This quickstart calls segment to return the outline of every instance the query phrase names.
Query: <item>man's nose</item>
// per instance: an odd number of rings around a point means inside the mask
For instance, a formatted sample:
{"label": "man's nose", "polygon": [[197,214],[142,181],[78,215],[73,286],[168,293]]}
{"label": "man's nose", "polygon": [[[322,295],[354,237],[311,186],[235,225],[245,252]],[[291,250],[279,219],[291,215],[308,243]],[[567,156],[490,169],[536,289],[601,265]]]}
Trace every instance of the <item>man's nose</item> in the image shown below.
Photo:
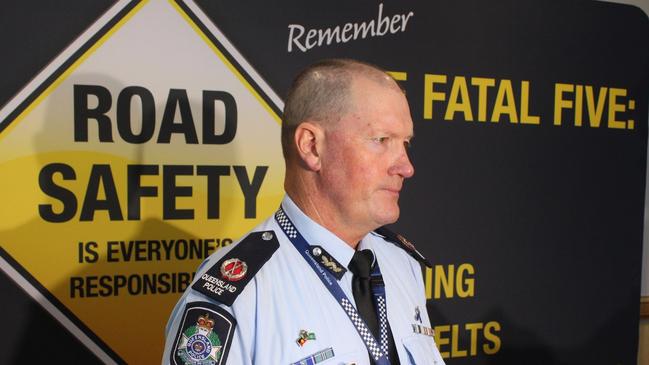
{"label": "man's nose", "polygon": [[414,167],[410,160],[407,152],[404,148],[399,157],[394,164],[390,169],[389,174],[399,175],[404,178],[408,178],[414,175]]}

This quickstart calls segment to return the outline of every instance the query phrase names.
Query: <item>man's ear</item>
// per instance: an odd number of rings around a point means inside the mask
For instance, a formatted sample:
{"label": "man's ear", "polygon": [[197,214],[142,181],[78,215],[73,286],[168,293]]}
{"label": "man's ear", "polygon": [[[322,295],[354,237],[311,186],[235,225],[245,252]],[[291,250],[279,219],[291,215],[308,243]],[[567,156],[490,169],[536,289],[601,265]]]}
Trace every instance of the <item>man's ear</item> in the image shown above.
{"label": "man's ear", "polygon": [[319,124],[311,122],[302,122],[296,128],[294,136],[297,153],[297,155],[304,165],[307,168],[312,171],[319,171],[321,167],[321,155],[320,155],[324,140],[324,130]]}

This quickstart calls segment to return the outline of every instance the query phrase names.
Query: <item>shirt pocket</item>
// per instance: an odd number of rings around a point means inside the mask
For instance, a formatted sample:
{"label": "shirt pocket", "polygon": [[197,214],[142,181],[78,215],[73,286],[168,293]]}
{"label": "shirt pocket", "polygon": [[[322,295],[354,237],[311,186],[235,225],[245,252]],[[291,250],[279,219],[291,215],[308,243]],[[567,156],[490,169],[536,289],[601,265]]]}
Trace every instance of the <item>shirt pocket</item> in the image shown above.
{"label": "shirt pocket", "polygon": [[444,365],[444,362],[439,353],[432,337],[418,334],[401,339],[406,350],[410,364],[415,365]]}

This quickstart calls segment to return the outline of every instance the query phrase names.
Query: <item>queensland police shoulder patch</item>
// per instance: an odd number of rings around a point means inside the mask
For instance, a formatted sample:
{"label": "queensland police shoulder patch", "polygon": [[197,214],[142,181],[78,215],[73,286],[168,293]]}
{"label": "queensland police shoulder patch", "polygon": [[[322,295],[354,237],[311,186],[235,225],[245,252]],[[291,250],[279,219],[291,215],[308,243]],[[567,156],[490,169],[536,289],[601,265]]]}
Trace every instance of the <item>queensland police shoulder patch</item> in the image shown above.
{"label": "queensland police shoulder patch", "polygon": [[273,231],[262,231],[260,232],[252,232],[210,268],[192,285],[193,289],[217,301],[230,306],[248,283],[279,247],[279,243]]}
{"label": "queensland police shoulder patch", "polygon": [[171,353],[170,363],[178,365],[218,365],[225,364],[236,325],[236,321],[231,314],[217,305],[207,302],[194,302],[186,305],[174,343],[174,349]]}
{"label": "queensland police shoulder patch", "polygon": [[414,258],[422,264],[428,267],[432,268],[432,264],[419,252],[411,242],[401,235],[393,232],[384,226],[383,227],[377,228],[374,232],[388,241],[405,250],[408,254]]}

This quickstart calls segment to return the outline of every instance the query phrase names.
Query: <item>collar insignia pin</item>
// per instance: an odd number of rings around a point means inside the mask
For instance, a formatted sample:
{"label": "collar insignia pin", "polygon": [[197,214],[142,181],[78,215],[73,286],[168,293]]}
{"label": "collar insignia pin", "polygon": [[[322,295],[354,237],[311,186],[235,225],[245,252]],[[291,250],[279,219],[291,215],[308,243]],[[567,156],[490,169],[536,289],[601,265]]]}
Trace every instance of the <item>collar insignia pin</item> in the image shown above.
{"label": "collar insignia pin", "polygon": [[308,253],[314,258],[316,262],[320,265],[336,278],[336,280],[341,280],[347,269],[330,254],[326,250],[320,246],[310,246]]}
{"label": "collar insignia pin", "polygon": [[298,340],[297,338],[296,343],[301,347],[303,347],[308,340],[315,340],[316,338],[315,333],[306,331],[307,330],[300,330]]}
{"label": "collar insignia pin", "polygon": [[343,270],[332,260],[323,255],[321,256],[322,260],[322,264],[326,267],[330,269],[332,271],[336,273],[339,273]]}
{"label": "collar insignia pin", "polygon": [[413,244],[407,239],[401,235],[399,234],[397,234],[397,239],[404,245],[411,250],[416,251],[416,250]]}

